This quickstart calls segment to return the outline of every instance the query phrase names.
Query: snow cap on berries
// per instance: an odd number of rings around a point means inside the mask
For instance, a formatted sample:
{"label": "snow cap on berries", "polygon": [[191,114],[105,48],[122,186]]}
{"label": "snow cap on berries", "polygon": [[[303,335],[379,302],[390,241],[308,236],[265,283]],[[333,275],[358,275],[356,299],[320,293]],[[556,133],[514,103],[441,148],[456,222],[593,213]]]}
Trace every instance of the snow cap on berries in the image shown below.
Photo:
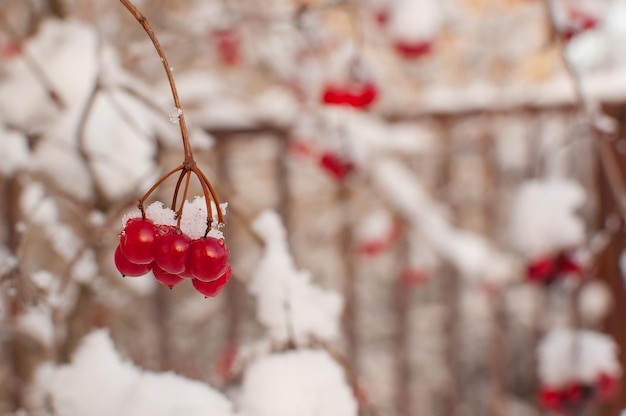
{"label": "snow cap on berries", "polygon": [[[205,198],[202,195],[189,202],[185,202],[181,223],[181,230],[192,239],[202,238],[206,230],[206,225],[207,214]],[[145,208],[146,217],[151,220],[157,225],[162,225],[177,226],[176,214],[172,209],[164,207],[162,202],[156,201]],[[141,217],[141,213],[138,208],[124,216],[123,223],[124,228],[129,219]],[[220,230],[213,227],[209,232],[208,236],[218,239],[224,238],[223,234]],[[213,212],[213,224],[218,224],[217,210],[214,203],[211,201]],[[225,214],[227,203],[219,204]]]}
{"label": "snow cap on berries", "polygon": [[539,376],[543,384],[558,388],[574,381],[592,385],[597,381],[601,374],[616,376],[621,375],[621,369],[617,357],[617,346],[613,339],[603,334],[589,330],[575,331],[561,328],[553,330],[544,337],[538,347],[538,366]]}
{"label": "snow cap on berries", "polygon": [[569,180],[553,178],[545,180],[531,180],[522,185],[517,193],[513,204],[510,230],[512,242],[523,255],[530,259],[552,254],[578,246],[583,243],[585,235],[584,224],[582,220],[576,213],[585,201],[585,193],[582,187],[577,183]]}

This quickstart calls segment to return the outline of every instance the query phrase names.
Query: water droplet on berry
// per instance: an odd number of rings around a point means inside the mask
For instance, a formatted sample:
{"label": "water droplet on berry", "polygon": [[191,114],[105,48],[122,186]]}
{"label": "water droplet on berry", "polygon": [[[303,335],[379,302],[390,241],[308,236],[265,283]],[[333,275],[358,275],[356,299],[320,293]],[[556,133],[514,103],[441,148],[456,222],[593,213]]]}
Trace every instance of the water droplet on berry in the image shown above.
{"label": "water droplet on berry", "polygon": [[224,239],[220,239],[219,238],[218,243],[221,247],[224,247],[225,244]]}

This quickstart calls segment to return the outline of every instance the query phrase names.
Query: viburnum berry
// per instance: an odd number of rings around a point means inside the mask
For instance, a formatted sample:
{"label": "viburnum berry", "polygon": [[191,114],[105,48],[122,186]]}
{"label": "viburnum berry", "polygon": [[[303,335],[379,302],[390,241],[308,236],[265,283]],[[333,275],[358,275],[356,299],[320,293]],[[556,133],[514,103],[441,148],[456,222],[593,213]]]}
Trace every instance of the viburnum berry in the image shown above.
{"label": "viburnum berry", "polygon": [[154,265],[153,269],[153,273],[157,281],[171,289],[175,286],[183,282],[186,279],[176,274],[169,273],[165,271],[160,267],[158,265]]}
{"label": "viburnum berry", "polygon": [[598,401],[602,402],[610,399],[616,396],[619,392],[620,382],[618,377],[604,372],[600,374],[596,383],[597,387],[597,397]]}
{"label": "viburnum berry", "polygon": [[209,236],[209,237],[193,240],[189,249],[187,264],[187,268],[194,278],[203,282],[210,282],[220,278],[229,266],[228,250],[223,239],[217,239]]}
{"label": "viburnum berry", "polygon": [[350,106],[356,108],[365,108],[371,105],[378,97],[378,87],[373,83],[368,82],[354,86],[345,86],[329,85],[323,90],[322,100],[325,104]]}
{"label": "viburnum berry", "polygon": [[190,238],[178,229],[175,228],[167,233],[157,237],[154,244],[154,258],[157,265],[166,272],[173,274],[177,274],[181,273],[185,270],[188,252],[191,242]]}
{"label": "viburnum berry", "polygon": [[584,272],[582,265],[568,252],[563,251],[551,256],[543,256],[538,258],[528,266],[528,278],[530,281],[548,284],[552,283],[563,276],[573,274],[583,278]]}
{"label": "viburnum berry", "polygon": [[136,277],[145,275],[151,270],[152,266],[151,264],[138,264],[133,262],[126,258],[121,249],[120,245],[118,245],[115,252],[114,257],[114,261],[117,268],[120,273],[124,276]]}
{"label": "viburnum berry", "polygon": [[206,282],[197,279],[193,279],[192,283],[195,289],[206,297],[214,297],[218,295],[226,285],[232,276],[232,270],[230,266],[228,266],[224,273],[215,280]]}
{"label": "viburnum berry", "polygon": [[354,169],[354,164],[348,160],[346,160],[332,152],[323,152],[319,161],[320,166],[330,174],[335,180],[339,181],[343,181]]}
{"label": "viburnum berry", "polygon": [[542,387],[539,393],[539,400],[542,406],[550,410],[557,411],[562,409],[564,404],[562,395],[560,389],[552,387]]}
{"label": "viburnum berry", "polygon": [[241,55],[240,37],[236,31],[232,29],[225,29],[213,32],[212,36],[219,56],[222,63],[229,66],[233,66],[239,63]]}
{"label": "viburnum berry", "polygon": [[423,57],[432,53],[433,49],[433,42],[429,40],[412,42],[403,40],[399,40],[394,43],[394,48],[396,52],[406,59],[417,59]]}
{"label": "viburnum berry", "polygon": [[120,236],[120,248],[125,257],[134,264],[148,264],[154,261],[153,248],[156,235],[154,225],[152,221],[148,219],[138,218],[132,218],[128,220],[123,231]]}

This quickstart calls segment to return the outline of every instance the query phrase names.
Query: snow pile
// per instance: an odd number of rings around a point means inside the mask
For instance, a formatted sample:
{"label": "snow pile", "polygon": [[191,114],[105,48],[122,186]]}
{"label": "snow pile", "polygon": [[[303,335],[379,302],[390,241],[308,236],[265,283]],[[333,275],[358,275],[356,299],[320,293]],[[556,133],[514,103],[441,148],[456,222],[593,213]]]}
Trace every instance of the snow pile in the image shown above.
{"label": "snow pile", "polygon": [[564,250],[574,248],[584,242],[585,235],[584,224],[581,218],[576,215],[576,210],[581,207],[585,200],[585,193],[583,188],[576,183],[568,180],[555,178],[546,180],[531,180],[521,186],[513,203],[510,228],[512,243],[523,255],[530,259],[545,255],[555,254]]}
{"label": "snow pile", "polygon": [[603,334],[587,330],[575,331],[567,329],[555,329],[548,333],[543,339],[538,347],[538,366],[539,376],[543,384],[557,388],[565,386],[574,381],[593,385],[601,374],[616,376],[621,375],[621,370],[617,355],[618,347],[611,338]]}
{"label": "snow pile", "polygon": [[249,366],[244,377],[240,399],[241,412],[248,416],[314,416],[318,415],[331,416],[357,416],[357,403],[345,378],[344,370],[325,351],[299,350],[274,354],[260,358]]}
{"label": "snow pile", "polygon": [[42,303],[39,305],[26,307],[17,317],[16,327],[18,331],[31,337],[45,347],[52,347],[54,340],[54,324],[52,320],[52,312],[49,306]]}
{"label": "snow pile", "polygon": [[37,379],[37,387],[50,398],[55,414],[61,414],[65,416],[169,416],[233,416],[232,405],[222,394],[199,382],[186,379],[173,373],[156,373],[142,370],[123,360],[116,351],[108,332],[100,330],[92,333],[85,338],[69,364],[54,368],[44,368],[39,373]]}
{"label": "snow pile", "polygon": [[75,233],[71,227],[61,221],[61,217],[58,206],[54,200],[46,195],[42,184],[35,182],[26,185],[20,199],[20,204],[23,212],[27,213],[31,223],[31,226],[35,227],[47,237],[55,251],[65,259],[70,261],[74,260],[82,246],[83,242],[79,236]]}
{"label": "snow pile", "polygon": [[[182,231],[192,239],[198,239],[204,236],[206,230],[207,214],[207,210],[205,197],[198,196],[191,202],[185,202],[180,227]],[[145,208],[146,217],[151,220],[156,224],[175,226],[177,225],[176,213],[172,209],[164,207],[162,202],[156,201]],[[129,219],[141,217],[141,213],[138,208],[124,216],[122,223],[124,229]],[[208,236],[219,239],[224,238],[222,231],[214,227],[208,232]],[[213,224],[218,224],[217,210],[215,205],[211,200],[211,205],[213,212]],[[220,206],[224,214],[225,214],[228,203],[221,203]]]}
{"label": "snow pile", "polygon": [[293,260],[288,251],[286,233],[278,215],[274,212],[266,211],[253,222],[253,229],[266,243],[264,256],[250,282],[248,290],[256,297],[257,318],[267,329],[272,340],[278,343],[283,343],[290,340],[302,345],[313,339],[328,341],[336,339],[339,334],[339,322],[343,304],[343,300],[340,294],[322,289],[314,285],[309,272],[297,270]]}
{"label": "snow pile", "polygon": [[436,0],[396,0],[392,6],[389,24],[389,33],[393,38],[404,41],[429,41],[436,38],[441,28],[441,14],[439,2]]}

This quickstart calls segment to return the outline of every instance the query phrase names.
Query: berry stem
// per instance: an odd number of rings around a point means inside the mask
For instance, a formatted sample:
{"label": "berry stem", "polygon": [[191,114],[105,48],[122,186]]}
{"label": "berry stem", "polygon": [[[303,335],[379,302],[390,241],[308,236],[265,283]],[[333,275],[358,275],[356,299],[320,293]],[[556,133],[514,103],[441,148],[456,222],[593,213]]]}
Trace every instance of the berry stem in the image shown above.
{"label": "berry stem", "polygon": [[[207,220],[206,225],[207,225],[204,236],[206,238],[211,228],[212,223],[213,219],[213,215],[212,208],[210,200],[208,196],[209,194],[209,190],[207,184],[203,181],[199,177],[205,199],[207,211]],[[218,217],[221,213],[221,210],[219,209],[219,205],[217,205],[218,209]]]}
{"label": "berry stem", "polygon": [[176,206],[177,206],[178,195],[181,183],[186,173],[185,169],[183,169],[179,177],[175,186],[175,188],[172,200],[171,208],[174,212],[175,211],[177,210]]}
{"label": "berry stem", "polygon": [[145,218],[145,213],[144,206],[145,202],[149,197],[162,183],[179,170],[183,170],[183,175],[185,171],[185,166],[186,165],[182,164],[177,167],[164,175],[147,191],[139,201],[138,206],[142,214],[142,218],[146,219]]}
{"label": "berry stem", "polygon": [[130,0],[119,0],[129,11],[141,25],[153,44],[161,60],[169,82],[173,98],[177,111],[180,110],[179,123],[184,150],[185,164],[191,165],[195,164],[186,126],[185,116],[183,112],[178,93],[170,66],[166,56],[148,20],[136,7]]}
{"label": "berry stem", "polygon": [[223,213],[220,206],[218,198],[210,182],[202,170],[197,167],[193,154],[190,142],[184,114],[175,83],[171,68],[162,47],[150,25],[149,21],[136,7],[130,0],[119,0],[135,18],[142,27],[152,42],[161,60],[167,76],[175,105],[176,109],[179,113],[179,123],[184,150],[184,160],[182,164],[162,177],[139,201],[139,207],[145,219],[144,204],[146,200],[165,180],[178,171],[182,170],[181,174],[176,185],[172,206],[172,209],[176,211],[178,192],[184,176],[186,175],[186,182],[180,207],[177,212],[179,227],[189,186],[190,177],[192,172],[196,175],[202,186],[207,206],[207,234],[210,229],[212,221],[212,217],[211,198],[216,205],[218,212],[218,222],[223,223]]}
{"label": "berry stem", "polygon": [[192,172],[188,170],[183,170],[186,176],[185,186],[184,187],[182,199],[180,207],[178,211],[176,211],[177,223],[177,227],[180,228],[182,217],[184,207],[184,203],[186,200],[188,192],[191,175]]}
{"label": "berry stem", "polygon": [[[217,209],[218,217],[218,223],[224,223],[223,217],[223,213],[220,206],[219,200],[215,191],[212,185],[204,173],[198,167],[193,167],[192,169],[199,179],[201,183],[203,183],[210,194],[211,197],[215,203]],[[207,205],[208,203],[210,208],[210,205],[208,196],[205,190],[205,199],[207,199]]]}

